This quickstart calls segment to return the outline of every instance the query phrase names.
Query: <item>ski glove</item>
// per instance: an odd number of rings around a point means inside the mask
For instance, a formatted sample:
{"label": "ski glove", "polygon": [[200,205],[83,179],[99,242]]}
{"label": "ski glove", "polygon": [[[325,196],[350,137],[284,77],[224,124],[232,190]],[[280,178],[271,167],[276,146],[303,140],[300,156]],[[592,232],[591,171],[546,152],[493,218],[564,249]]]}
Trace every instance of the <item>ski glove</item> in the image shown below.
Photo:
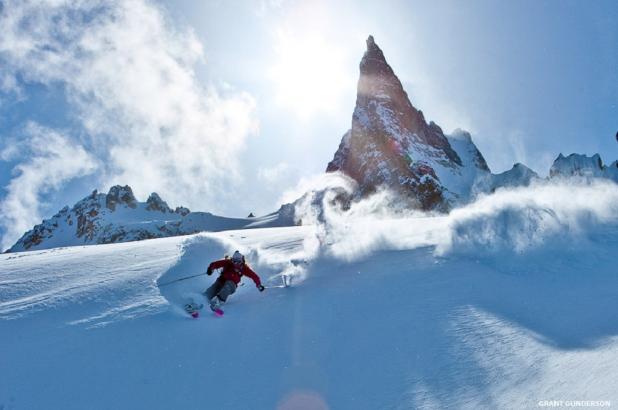
{"label": "ski glove", "polygon": [[266,288],[262,285],[258,285],[257,287],[260,292],[263,292],[265,289]]}
{"label": "ski glove", "polygon": [[207,275],[212,275],[213,271],[212,267],[210,265],[207,269]]}

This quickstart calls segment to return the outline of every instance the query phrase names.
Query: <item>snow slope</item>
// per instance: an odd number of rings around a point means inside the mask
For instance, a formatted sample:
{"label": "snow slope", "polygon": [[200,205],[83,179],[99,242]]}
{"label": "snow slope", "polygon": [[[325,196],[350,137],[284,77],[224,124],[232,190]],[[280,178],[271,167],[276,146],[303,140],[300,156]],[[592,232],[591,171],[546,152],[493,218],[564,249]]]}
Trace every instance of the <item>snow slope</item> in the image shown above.
{"label": "snow slope", "polygon": [[[173,408],[282,409],[536,408],[540,400],[585,400],[618,402],[618,277],[614,263],[618,242],[618,185],[606,182],[568,184],[564,182],[499,191],[445,217],[376,215],[356,206],[345,214],[326,208],[323,225],[229,231],[115,244],[76,247],[0,255],[0,409],[169,409]],[[281,284],[281,275],[290,275],[293,286],[258,292],[248,279],[229,300],[224,319],[205,314],[196,321],[183,314],[179,307],[186,297],[196,297],[214,278],[203,276],[166,285],[169,281],[204,271],[208,262],[238,247],[267,284]]]}

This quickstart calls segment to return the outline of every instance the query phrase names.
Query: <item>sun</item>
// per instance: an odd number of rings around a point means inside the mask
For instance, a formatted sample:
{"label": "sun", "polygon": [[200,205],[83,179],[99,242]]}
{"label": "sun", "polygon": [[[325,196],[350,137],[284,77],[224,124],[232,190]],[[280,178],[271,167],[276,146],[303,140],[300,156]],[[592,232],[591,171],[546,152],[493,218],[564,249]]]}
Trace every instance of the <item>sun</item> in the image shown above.
{"label": "sun", "polygon": [[277,33],[275,51],[276,57],[269,74],[275,89],[275,97],[278,104],[291,111],[301,119],[306,120],[311,118],[318,114],[328,113],[337,110],[351,78],[350,68],[345,66],[342,49],[318,34],[314,33],[308,33],[302,36],[294,35],[282,30]]}

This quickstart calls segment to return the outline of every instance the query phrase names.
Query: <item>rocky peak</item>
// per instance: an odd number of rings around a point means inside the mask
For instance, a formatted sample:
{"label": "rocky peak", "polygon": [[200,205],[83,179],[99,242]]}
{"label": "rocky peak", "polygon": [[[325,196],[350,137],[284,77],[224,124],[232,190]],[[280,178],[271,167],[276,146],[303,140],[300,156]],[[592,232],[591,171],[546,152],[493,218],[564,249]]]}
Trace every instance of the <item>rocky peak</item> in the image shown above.
{"label": "rocky peak", "polygon": [[157,211],[165,213],[169,212],[171,213],[172,211],[166,202],[162,200],[158,194],[153,192],[150,195],[147,200],[147,204],[146,209],[150,211]]}
{"label": "rocky peak", "polygon": [[566,158],[561,152],[550,168],[550,177],[561,176],[571,176],[575,175],[584,176],[593,176],[603,171],[603,164],[599,154],[596,154],[591,157],[573,153]]}
{"label": "rocky peak", "polygon": [[538,180],[540,179],[537,173],[523,164],[519,163],[515,163],[513,167],[509,170],[496,175],[492,175],[493,179],[493,190],[500,187],[505,187],[528,186],[534,180]]}
{"label": "rocky peak", "polygon": [[[467,151],[472,155],[472,159],[476,168],[482,171],[491,172],[484,157],[473,142],[472,138],[470,133],[464,130],[457,128],[450,136],[450,143],[453,148],[457,150],[456,146],[458,143],[462,143],[467,147]],[[430,125],[434,124],[432,121]]]}
{"label": "rocky peak", "polygon": [[128,185],[124,186],[117,185],[112,187],[111,187],[106,197],[106,207],[113,211],[116,209],[116,205],[120,204],[124,204],[131,208],[136,208],[137,202],[131,189]]}
{"label": "rocky peak", "polygon": [[7,252],[15,252],[64,246],[112,243],[191,234],[201,231],[209,231],[274,226],[289,226],[293,224],[293,205],[289,205],[292,209],[285,208],[261,218],[250,216],[252,220],[248,221],[244,218],[230,218],[218,216],[203,212],[191,212],[187,207],[177,207],[173,212],[157,193],[152,193],[146,202],[137,202],[128,186],[116,186],[111,188],[108,194],[101,194],[96,190],[76,203],[71,209],[67,205],[51,218],[44,220],[23,235]]}
{"label": "rocky peak", "polygon": [[[382,184],[416,201],[424,209],[441,208],[447,201],[449,187],[444,185],[442,179],[452,179],[449,174],[461,175],[459,168],[466,165],[437,124],[427,122],[422,112],[413,106],[400,81],[386,60],[382,51],[373,38],[369,36],[366,50],[361,61],[356,104],[352,118],[352,127],[344,136],[334,157],[327,167],[327,172],[340,171],[358,181],[361,195],[372,192]],[[487,165],[479,152],[477,163],[470,165],[483,172],[488,172]]]}
{"label": "rocky peak", "polygon": [[608,178],[618,182],[618,169],[615,162],[609,166],[605,166],[599,154],[595,154],[590,157],[583,155],[573,153],[566,157],[561,152],[550,168],[550,177],[564,177],[577,176],[586,178],[595,177]]}
{"label": "rocky peak", "polygon": [[367,40],[367,49],[360,63],[360,76],[358,85],[357,108],[360,106],[378,104],[382,105],[382,109],[377,110],[383,112],[389,110],[393,120],[399,123],[400,130],[415,136],[420,142],[437,148],[445,154],[449,160],[461,165],[461,160],[455,151],[450,146],[441,128],[433,122],[427,123],[422,111],[415,108],[411,103],[400,81],[386,60],[382,51],[375,42],[372,35]]}
{"label": "rocky peak", "polygon": [[[371,34],[366,41],[367,48],[361,61],[360,66],[361,75],[370,76],[374,76],[385,79],[384,84],[388,83],[388,80],[396,77],[392,69],[388,64],[381,49],[379,47],[375,42],[373,37]],[[396,83],[390,83],[393,85],[396,87]]]}
{"label": "rocky peak", "polygon": [[180,206],[181,207],[176,207],[176,208],[174,212],[181,215],[181,216],[185,216],[189,214],[191,212],[188,208]]}

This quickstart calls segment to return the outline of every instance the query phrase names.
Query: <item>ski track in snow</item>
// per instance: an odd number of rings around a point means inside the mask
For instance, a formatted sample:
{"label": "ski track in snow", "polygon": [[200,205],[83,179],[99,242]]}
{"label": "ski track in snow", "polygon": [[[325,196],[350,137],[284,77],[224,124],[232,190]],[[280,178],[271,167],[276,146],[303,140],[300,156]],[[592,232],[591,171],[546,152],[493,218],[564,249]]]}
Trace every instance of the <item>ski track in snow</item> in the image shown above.
{"label": "ski track in snow", "polygon": [[[616,225],[596,228],[573,248],[558,242],[519,253],[502,248],[485,253],[477,249],[436,254],[434,246],[448,238],[449,221],[442,218],[413,218],[400,220],[359,222],[359,226],[331,226],[330,235],[322,236],[310,226],[232,231],[109,245],[79,247],[0,255],[0,358],[6,371],[0,372],[0,408],[122,409],[127,408],[335,409],[486,408],[536,408],[539,400],[609,400],[618,404],[618,356],[618,278],[615,271]],[[199,300],[202,291],[216,278],[203,275],[161,287],[156,285],[206,271],[207,263],[239,248],[266,284],[279,284],[283,273],[293,275],[290,289],[273,288],[260,294],[248,278],[226,304],[226,317],[218,319],[205,310],[197,321],[182,312],[182,303],[189,297]],[[468,236],[475,223],[465,223],[458,232]],[[402,234],[400,242],[387,239],[392,233]]]}

